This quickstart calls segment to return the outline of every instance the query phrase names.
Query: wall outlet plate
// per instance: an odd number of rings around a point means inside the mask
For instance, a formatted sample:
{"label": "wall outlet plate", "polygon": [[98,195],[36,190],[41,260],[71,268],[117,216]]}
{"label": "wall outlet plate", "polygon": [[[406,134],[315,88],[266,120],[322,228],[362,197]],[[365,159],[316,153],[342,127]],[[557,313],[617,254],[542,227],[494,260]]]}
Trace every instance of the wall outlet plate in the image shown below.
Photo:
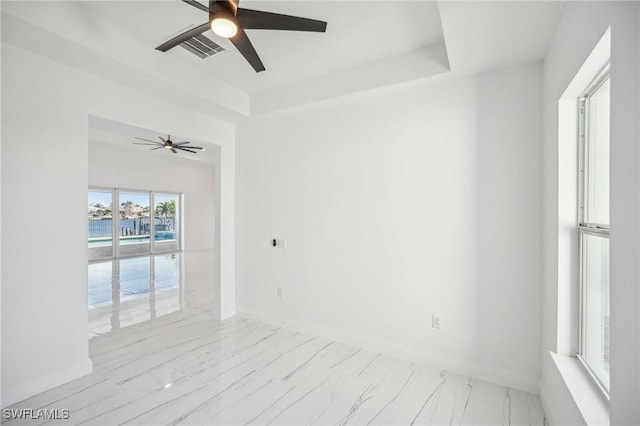
{"label": "wall outlet plate", "polygon": [[442,327],[442,321],[440,316],[435,314],[432,314],[432,328],[437,329],[441,329]]}
{"label": "wall outlet plate", "polygon": [[282,288],[277,288],[277,297],[279,298],[283,298],[284,296],[284,289]]}

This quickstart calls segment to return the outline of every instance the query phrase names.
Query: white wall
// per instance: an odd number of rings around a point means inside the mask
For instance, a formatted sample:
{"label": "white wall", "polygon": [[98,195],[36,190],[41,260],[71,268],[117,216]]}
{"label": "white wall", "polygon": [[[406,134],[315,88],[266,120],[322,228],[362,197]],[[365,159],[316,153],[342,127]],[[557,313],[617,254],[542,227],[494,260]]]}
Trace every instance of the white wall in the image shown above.
{"label": "white wall", "polygon": [[[88,373],[92,369],[88,354],[87,308],[86,193],[88,185],[88,124],[90,115],[96,115],[110,120],[182,135],[186,138],[221,145],[222,166],[215,177],[220,200],[216,217],[216,247],[220,248],[221,315],[233,315],[234,297],[234,254],[234,127],[183,107],[90,75],[28,51],[40,40],[53,40],[55,36],[48,34],[39,38],[28,34],[8,16],[3,14],[2,77],[2,254],[2,407]],[[45,53],[55,57],[54,51]]]}
{"label": "white wall", "polygon": [[184,250],[192,250],[213,249],[215,245],[215,206],[214,165],[203,162],[169,156],[151,152],[146,152],[108,143],[89,141],[89,187],[96,187],[135,189],[184,193],[183,231],[184,235]]}
{"label": "white wall", "polygon": [[[558,148],[558,100],[605,31],[611,26],[611,247],[611,379],[610,420],[612,425],[640,424],[640,286],[640,220],[640,153],[638,149],[638,122],[640,115],[638,104],[640,70],[638,65],[640,48],[638,31],[640,20],[637,2],[568,2],[544,62],[544,154],[543,158],[544,212],[544,252],[543,340],[541,393],[549,417],[557,424],[586,424],[556,364],[548,352],[572,345],[559,339],[566,333],[558,333],[558,302],[559,282],[558,245],[561,234],[558,223],[558,200],[564,196],[558,193],[558,169],[564,165],[559,163]],[[560,315],[567,315],[566,311],[561,309]]]}
{"label": "white wall", "polygon": [[86,235],[82,192],[86,193],[87,179],[87,130],[86,101],[80,93],[88,91],[87,79],[72,70],[64,70],[36,61],[21,67],[21,60],[26,59],[7,46],[3,46],[2,171],[2,250],[3,254],[2,289],[2,406],[69,380],[91,370],[87,345],[87,330],[86,245],[82,241]]}
{"label": "white wall", "polygon": [[[239,313],[307,330],[521,388],[536,389],[539,373],[541,248],[541,65],[533,64],[502,71],[455,79],[436,79],[387,88],[252,119],[237,130],[237,296]],[[287,239],[286,251],[269,247],[272,236]],[[431,329],[431,313],[442,316],[442,330]],[[285,298],[276,298],[276,288],[284,287]]]}

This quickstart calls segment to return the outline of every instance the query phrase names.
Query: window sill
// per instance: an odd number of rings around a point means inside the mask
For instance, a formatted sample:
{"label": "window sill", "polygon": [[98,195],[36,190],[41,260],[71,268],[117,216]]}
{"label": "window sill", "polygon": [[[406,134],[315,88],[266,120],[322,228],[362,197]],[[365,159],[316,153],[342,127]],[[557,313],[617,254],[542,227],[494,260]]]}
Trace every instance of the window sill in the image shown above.
{"label": "window sill", "polygon": [[577,406],[587,425],[610,425],[608,402],[602,392],[589,374],[581,364],[577,358],[549,352]]}

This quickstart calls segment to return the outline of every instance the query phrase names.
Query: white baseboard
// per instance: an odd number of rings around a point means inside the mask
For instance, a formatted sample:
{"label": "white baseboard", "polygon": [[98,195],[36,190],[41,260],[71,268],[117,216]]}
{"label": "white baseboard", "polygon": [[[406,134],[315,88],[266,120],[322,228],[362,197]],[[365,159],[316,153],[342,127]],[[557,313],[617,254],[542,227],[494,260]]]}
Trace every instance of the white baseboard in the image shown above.
{"label": "white baseboard", "polygon": [[306,322],[300,321],[247,308],[237,307],[236,311],[237,315],[270,324],[350,345],[417,363],[428,367],[446,370],[458,374],[533,393],[538,393],[538,378],[529,376],[506,370],[478,365],[467,361],[453,358],[443,354],[433,353],[414,347],[370,338]]}
{"label": "white baseboard", "polygon": [[93,367],[92,361],[88,358],[85,361],[77,363],[65,369],[40,378],[20,383],[9,384],[5,383],[2,384],[2,399],[0,402],[0,406],[4,408],[61,385],[92,373]]}

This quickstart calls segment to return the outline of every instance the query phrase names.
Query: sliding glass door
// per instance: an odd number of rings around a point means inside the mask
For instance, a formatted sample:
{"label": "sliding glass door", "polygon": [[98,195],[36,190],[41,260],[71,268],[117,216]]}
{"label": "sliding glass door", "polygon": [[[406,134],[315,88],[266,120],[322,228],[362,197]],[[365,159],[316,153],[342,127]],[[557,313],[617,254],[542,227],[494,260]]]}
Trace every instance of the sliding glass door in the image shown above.
{"label": "sliding glass door", "polygon": [[179,249],[178,241],[179,241],[178,231],[179,211],[179,195],[175,194],[162,194],[158,193],[154,195],[154,252],[158,252],[175,251]]}
{"label": "sliding glass door", "polygon": [[147,192],[132,192],[118,191],[119,195],[119,207],[120,213],[118,227],[118,252],[119,256],[127,256],[141,254],[147,254],[151,252],[151,227],[150,204],[151,193]]}
{"label": "sliding glass door", "polygon": [[123,257],[180,250],[180,194],[156,193],[150,191],[92,189],[88,190],[88,238],[89,260]]}
{"label": "sliding glass door", "polygon": [[113,191],[109,190],[88,190],[88,248],[89,260],[112,257],[114,256],[114,252],[113,235],[114,231],[113,222]]}

